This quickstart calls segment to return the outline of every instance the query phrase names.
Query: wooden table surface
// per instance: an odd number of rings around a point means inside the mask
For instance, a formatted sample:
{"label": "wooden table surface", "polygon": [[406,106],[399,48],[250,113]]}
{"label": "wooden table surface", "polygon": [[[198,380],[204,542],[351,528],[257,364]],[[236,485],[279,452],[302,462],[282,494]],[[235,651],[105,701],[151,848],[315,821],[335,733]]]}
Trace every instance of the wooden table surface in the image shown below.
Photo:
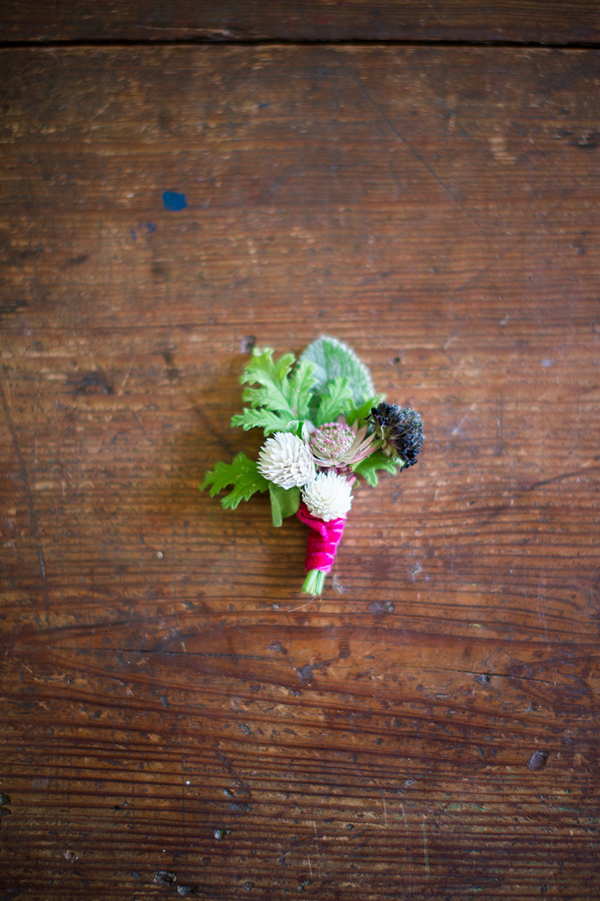
{"label": "wooden table surface", "polygon": [[[11,3],[0,58],[0,254],[4,279],[0,298],[1,606],[0,901],[127,901],[186,896],[225,901],[305,897],[320,900],[600,899],[598,709],[600,454],[599,302],[600,70],[597,6],[521,3],[522,19],[473,2],[417,4],[322,3],[323,33],[317,3],[291,3],[270,29],[242,3],[147,12],[135,3],[111,5],[116,27],[98,13],[50,16],[48,4]],[[253,344],[297,352],[323,332],[347,341],[371,368],[378,390],[422,413],[426,438],[418,467],[359,490],[325,595],[308,603],[300,591],[306,529],[294,519],[275,532],[264,497],[230,512],[197,488],[214,461],[258,450],[262,437],[229,427],[242,402],[239,376]],[[140,33],[144,25],[171,29],[156,46]],[[184,196],[177,211],[163,202],[168,191]],[[499,37],[515,45],[469,45]],[[332,43],[359,36],[383,43]]]}

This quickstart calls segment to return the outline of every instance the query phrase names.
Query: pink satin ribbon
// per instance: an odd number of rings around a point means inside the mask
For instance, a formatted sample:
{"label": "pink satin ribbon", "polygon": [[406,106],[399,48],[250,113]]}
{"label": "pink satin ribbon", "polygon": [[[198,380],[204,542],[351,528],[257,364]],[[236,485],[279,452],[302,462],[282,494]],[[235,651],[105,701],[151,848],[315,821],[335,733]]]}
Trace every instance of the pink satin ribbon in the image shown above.
{"label": "pink satin ribbon", "polygon": [[310,528],[307,540],[307,550],[305,564],[306,573],[314,569],[327,573],[331,572],[337,548],[342,537],[346,520],[346,516],[326,522],[312,515],[303,502],[296,516]]}

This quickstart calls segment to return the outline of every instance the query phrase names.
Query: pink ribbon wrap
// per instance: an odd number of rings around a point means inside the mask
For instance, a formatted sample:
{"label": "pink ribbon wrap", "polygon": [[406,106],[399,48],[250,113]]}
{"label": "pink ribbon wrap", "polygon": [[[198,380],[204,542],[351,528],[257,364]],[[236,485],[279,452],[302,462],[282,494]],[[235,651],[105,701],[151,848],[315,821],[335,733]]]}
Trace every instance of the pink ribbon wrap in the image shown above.
{"label": "pink ribbon wrap", "polygon": [[305,565],[305,571],[317,570],[327,573],[331,572],[337,548],[342,537],[346,520],[346,516],[326,522],[312,515],[303,502],[296,516],[309,527]]}

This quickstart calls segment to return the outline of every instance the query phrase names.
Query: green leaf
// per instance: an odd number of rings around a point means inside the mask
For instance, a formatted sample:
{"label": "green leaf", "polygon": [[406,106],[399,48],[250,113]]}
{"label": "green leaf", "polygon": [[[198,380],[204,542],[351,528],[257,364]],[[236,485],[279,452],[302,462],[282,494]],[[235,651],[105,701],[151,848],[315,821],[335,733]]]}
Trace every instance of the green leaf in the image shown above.
{"label": "green leaf", "polygon": [[209,493],[211,497],[230,485],[234,486],[232,491],[221,499],[222,507],[235,509],[243,498],[246,502],[257,491],[264,492],[269,487],[269,483],[258,471],[256,462],[250,460],[244,453],[239,453],[233,460],[231,464],[220,462],[216,464],[214,470],[207,472],[200,491],[211,485]]}
{"label": "green leaf", "polygon": [[240,425],[244,428],[262,427],[266,435],[278,430],[290,431],[290,425],[307,417],[314,386],[314,365],[309,362],[300,363],[292,374],[291,370],[295,359],[294,354],[285,354],[276,362],[273,358],[273,350],[269,348],[262,350],[255,350],[253,357],[245,368],[241,378],[242,384],[258,384],[260,387],[247,387],[243,393],[243,401],[249,404],[253,413],[247,410],[233,418],[232,425]]}
{"label": "green leaf", "polygon": [[310,344],[300,357],[300,361],[308,361],[315,364],[316,391],[323,393],[328,383],[341,376],[349,379],[349,384],[355,405],[359,406],[375,394],[375,388],[369,370],[350,347],[337,339],[327,336],[322,336]]}
{"label": "green leaf", "polygon": [[261,388],[248,388],[244,391],[243,399],[250,403],[252,407],[266,407],[273,411],[287,413],[292,419],[294,412],[290,406],[288,391],[289,385],[287,377],[294,362],[295,358],[293,354],[285,354],[277,361],[273,361],[273,350],[268,348],[263,351],[255,349],[251,360],[244,369],[240,380],[242,384],[249,384],[258,383]]}
{"label": "green leaf", "polygon": [[273,525],[276,527],[281,527],[283,518],[293,515],[297,512],[300,506],[300,490],[296,487],[285,489],[269,481],[269,491],[270,495]]}
{"label": "green leaf", "polygon": [[308,415],[310,403],[314,393],[315,379],[315,372],[316,366],[312,363],[308,361],[300,361],[289,380],[290,405],[297,413],[297,419],[302,420],[306,419]]}
{"label": "green leaf", "polygon": [[349,425],[353,425],[357,421],[361,424],[369,414],[372,408],[373,407],[378,405],[385,397],[385,395],[377,395],[369,399],[358,407],[351,410],[346,414],[346,419]]}
{"label": "green leaf", "polygon": [[376,486],[378,483],[378,478],[376,470],[383,470],[395,474],[400,463],[393,461],[381,451],[376,451],[352,468],[355,474],[362,476],[366,480],[369,485]]}
{"label": "green leaf", "polygon": [[241,414],[236,414],[232,417],[231,424],[232,427],[241,427],[246,431],[253,428],[263,428],[265,436],[266,436],[278,431],[290,431],[290,425],[296,422],[295,419],[290,420],[282,414],[275,413],[266,409],[255,409],[245,408]]}
{"label": "green leaf", "polygon": [[327,385],[325,393],[321,395],[320,402],[314,417],[314,424],[318,426],[335,421],[337,417],[347,412],[353,405],[353,397],[348,378],[339,376]]}

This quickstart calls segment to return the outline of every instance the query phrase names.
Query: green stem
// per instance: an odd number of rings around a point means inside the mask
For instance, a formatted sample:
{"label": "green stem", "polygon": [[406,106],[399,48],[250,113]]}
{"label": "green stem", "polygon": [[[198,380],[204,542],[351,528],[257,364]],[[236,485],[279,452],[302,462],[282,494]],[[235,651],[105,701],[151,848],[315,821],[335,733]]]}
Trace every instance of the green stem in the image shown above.
{"label": "green stem", "polygon": [[317,569],[313,569],[308,572],[304,583],[302,589],[303,592],[308,593],[314,596],[322,594],[324,586],[326,574],[324,572]]}

